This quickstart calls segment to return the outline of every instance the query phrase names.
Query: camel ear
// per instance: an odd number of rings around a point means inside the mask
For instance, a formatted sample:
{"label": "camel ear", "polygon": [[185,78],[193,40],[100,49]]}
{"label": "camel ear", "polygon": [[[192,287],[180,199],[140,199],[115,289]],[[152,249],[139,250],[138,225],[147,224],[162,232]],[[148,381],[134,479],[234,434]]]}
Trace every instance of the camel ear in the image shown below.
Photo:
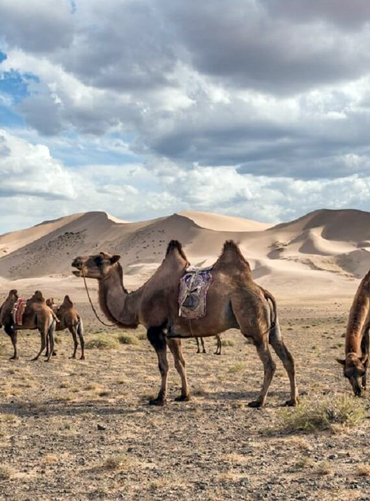
{"label": "camel ear", "polygon": [[345,360],[340,359],[336,358],[336,360],[340,365],[344,366],[345,364]]}
{"label": "camel ear", "polygon": [[111,264],[116,264],[114,263],[118,262],[121,257],[120,255],[114,255],[110,260]]}
{"label": "camel ear", "polygon": [[364,355],[364,356],[360,358],[362,359],[360,359],[363,364],[365,364],[368,360],[368,355]]}

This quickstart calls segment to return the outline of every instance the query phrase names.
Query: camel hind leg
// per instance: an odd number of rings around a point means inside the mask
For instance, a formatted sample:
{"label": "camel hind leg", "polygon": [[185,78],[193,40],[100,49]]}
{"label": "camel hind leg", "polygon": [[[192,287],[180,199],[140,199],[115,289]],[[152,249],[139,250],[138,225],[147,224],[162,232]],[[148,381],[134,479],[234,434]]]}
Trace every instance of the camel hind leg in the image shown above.
{"label": "camel hind leg", "polygon": [[251,401],[248,405],[250,407],[262,407],[266,406],[267,394],[276,369],[276,365],[272,358],[271,353],[269,349],[267,340],[265,339],[254,341],[258,354],[263,364],[264,370],[264,378],[262,388],[260,393],[258,397],[255,401]]}
{"label": "camel hind leg", "polygon": [[76,358],[76,353],[78,348],[77,333],[76,329],[74,326],[70,326],[72,327],[69,327],[69,330],[72,335],[74,346],[74,350],[72,356],[69,358],[74,359]]}
{"label": "camel hind leg", "polygon": [[290,352],[286,346],[281,335],[278,321],[277,319],[275,325],[271,329],[269,341],[275,352],[282,362],[287,372],[290,381],[291,393],[291,398],[286,403],[286,405],[291,406],[295,406],[298,402],[298,394],[295,371],[295,365],[294,360]]}
{"label": "camel hind leg", "polygon": [[222,347],[222,343],[220,335],[216,335],[217,344],[216,351],[213,353],[216,355],[221,355]]}
{"label": "camel hind leg", "polygon": [[80,360],[84,360],[85,359],[84,348],[84,341],[83,330],[84,332],[83,326],[83,322],[81,318],[80,317],[77,327],[77,333],[80,343],[81,353]]}
{"label": "camel hind leg", "polygon": [[38,360],[38,359],[44,350],[45,350],[47,342],[46,341],[46,333],[44,330],[40,330],[41,341],[41,345],[40,350],[36,356],[32,359],[30,360],[34,361]]}

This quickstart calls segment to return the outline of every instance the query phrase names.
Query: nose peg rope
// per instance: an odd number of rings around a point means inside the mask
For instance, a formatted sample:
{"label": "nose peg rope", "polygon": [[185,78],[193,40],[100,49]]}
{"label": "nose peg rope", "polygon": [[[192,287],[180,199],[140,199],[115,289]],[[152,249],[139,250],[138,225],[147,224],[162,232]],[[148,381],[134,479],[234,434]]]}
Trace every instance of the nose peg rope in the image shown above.
{"label": "nose peg rope", "polygon": [[108,327],[116,327],[116,324],[108,324],[101,320],[92,302],[89,291],[88,289],[85,274],[83,266],[81,270],[81,271],[85,287],[88,298],[92,309],[96,317],[101,324]]}

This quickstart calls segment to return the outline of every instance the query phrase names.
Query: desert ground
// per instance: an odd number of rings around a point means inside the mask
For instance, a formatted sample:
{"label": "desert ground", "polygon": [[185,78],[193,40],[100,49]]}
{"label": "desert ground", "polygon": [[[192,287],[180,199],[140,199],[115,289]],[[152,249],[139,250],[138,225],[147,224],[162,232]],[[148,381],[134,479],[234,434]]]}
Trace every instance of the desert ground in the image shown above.
{"label": "desert ground", "polygon": [[[307,499],[370,500],[370,454],[367,447],[370,430],[369,396],[355,399],[335,357],[343,357],[346,325],[349,309],[360,278],[368,268],[370,240],[370,214],[353,211],[321,211],[300,220],[271,228],[252,221],[190,213],[143,223],[123,223],[101,213],[79,214],[0,237],[0,303],[10,288],[16,288],[26,297],[38,289],[60,301],[69,292],[85,322],[86,360],[71,360],[72,340],[68,331],[57,333],[57,356],[49,363],[29,361],[39,349],[39,335],[34,331],[23,331],[19,336],[20,361],[9,361],[12,351],[10,340],[3,331],[0,336],[0,500],[156,500],[162,499],[201,500],[288,500]],[[222,334],[222,356],[214,355],[216,339],[206,338],[207,354],[196,354],[195,339],[183,341],[193,400],[183,403],[173,401],[180,391],[179,377],[171,364],[168,405],[160,408],[147,405],[159,389],[158,361],[142,327],[134,331],[101,326],[92,314],[81,280],[70,276],[70,261],[78,254],[103,250],[121,252],[126,286],[130,291],[143,283],[161,261],[168,239],[181,237],[192,264],[209,264],[217,255],[224,240],[230,238],[237,240],[252,266],[254,278],[276,296],[282,332],[296,362],[301,404],[295,409],[282,407],[289,396],[289,380],[279,360],[265,409],[253,409],[246,406],[259,392],[263,376],[262,365],[254,349],[237,330]],[[88,281],[97,306],[95,281]]]}
{"label": "desert ground", "polygon": [[196,354],[195,340],[186,340],[184,346],[193,398],[187,404],[172,401],[179,392],[179,379],[173,366],[170,373],[168,406],[161,408],[148,406],[148,399],[155,395],[159,384],[156,357],[141,328],[134,332],[104,328],[94,319],[87,302],[79,302],[78,306],[85,320],[87,351],[86,361],[70,360],[72,340],[68,331],[58,333],[57,355],[51,363],[29,362],[40,344],[36,332],[24,332],[19,339],[21,360],[10,363],[11,345],[5,334],[1,337],[0,444],[0,499],[34,500],[197,499],[205,500],[228,499],[344,499],[369,500],[370,474],[370,456],[367,445],[370,428],[369,398],[354,399],[334,358],[343,354],[343,338],[350,297],[340,297],[333,300],[312,297],[297,301],[281,300],[279,307],[282,330],[296,360],[300,395],[313,406],[328,398],[334,401],[346,396],[356,410],[359,400],[364,407],[364,414],[354,426],[334,422],[325,429],[299,430],[286,419],[296,410],[282,408],[289,391],[288,379],[280,362],[272,384],[267,407],[260,410],[248,408],[247,404],[258,392],[262,379],[262,368],[253,346],[247,344],[238,331],[230,331],[223,336],[223,355],[214,356],[215,340],[206,338],[207,354]]}

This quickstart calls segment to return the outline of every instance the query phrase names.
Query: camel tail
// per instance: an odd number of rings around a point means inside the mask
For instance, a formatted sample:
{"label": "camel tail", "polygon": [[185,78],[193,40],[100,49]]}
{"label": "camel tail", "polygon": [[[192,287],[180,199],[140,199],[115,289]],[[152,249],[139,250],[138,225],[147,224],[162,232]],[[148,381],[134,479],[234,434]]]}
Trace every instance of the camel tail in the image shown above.
{"label": "camel tail", "polygon": [[77,332],[78,336],[82,337],[84,332],[83,322],[81,317],[80,316],[79,321],[77,325]]}
{"label": "camel tail", "polygon": [[276,300],[272,294],[268,290],[263,289],[264,295],[270,307],[270,333],[269,338],[271,344],[271,340],[280,340],[282,339],[277,310]]}

